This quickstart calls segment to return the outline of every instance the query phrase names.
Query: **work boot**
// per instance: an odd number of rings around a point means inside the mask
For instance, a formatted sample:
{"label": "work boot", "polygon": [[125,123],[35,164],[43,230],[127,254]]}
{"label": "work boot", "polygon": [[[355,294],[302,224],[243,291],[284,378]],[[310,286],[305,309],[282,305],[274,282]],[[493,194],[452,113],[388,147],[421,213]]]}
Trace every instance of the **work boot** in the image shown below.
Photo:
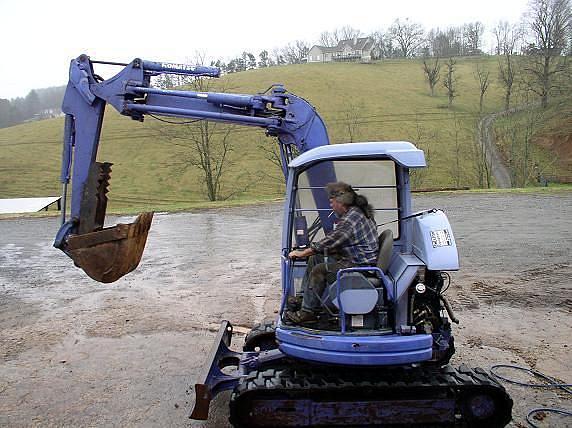
{"label": "work boot", "polygon": [[302,296],[289,296],[287,299],[287,305],[288,311],[293,312],[295,312],[301,309],[302,301]]}
{"label": "work boot", "polygon": [[302,309],[295,312],[287,311],[285,315],[288,320],[296,324],[309,324],[314,323],[318,321],[316,314],[312,311]]}

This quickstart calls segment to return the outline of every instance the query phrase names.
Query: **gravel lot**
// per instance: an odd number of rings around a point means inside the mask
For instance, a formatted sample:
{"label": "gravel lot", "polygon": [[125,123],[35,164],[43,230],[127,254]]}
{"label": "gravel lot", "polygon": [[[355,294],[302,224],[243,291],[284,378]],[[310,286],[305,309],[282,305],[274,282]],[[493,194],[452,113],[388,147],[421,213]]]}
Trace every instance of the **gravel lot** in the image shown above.
{"label": "gravel lot", "polygon": [[[135,272],[110,285],[96,283],[83,274],[63,253],[50,247],[59,223],[56,218],[0,220],[0,368],[0,426],[226,426],[228,394],[221,394],[212,405],[209,423],[193,423],[187,418],[193,402],[192,389],[221,319],[229,319],[240,333],[276,312],[280,290],[279,273],[281,205],[270,205],[176,214],[156,214],[142,262]],[[453,275],[453,283],[448,293],[461,324],[455,330],[458,351],[452,362],[488,368],[495,363],[513,363],[530,366],[568,383],[572,382],[571,334],[572,318],[572,259],[572,192],[521,194],[436,194],[415,196],[415,209],[439,207],[445,210],[453,226],[461,257],[461,270]],[[543,406],[572,407],[571,397],[549,390],[536,390],[507,386],[515,402],[513,426],[527,426],[522,420],[528,408]],[[542,426],[562,426],[563,420],[547,417]],[[239,333],[234,342],[239,346],[243,340]]]}

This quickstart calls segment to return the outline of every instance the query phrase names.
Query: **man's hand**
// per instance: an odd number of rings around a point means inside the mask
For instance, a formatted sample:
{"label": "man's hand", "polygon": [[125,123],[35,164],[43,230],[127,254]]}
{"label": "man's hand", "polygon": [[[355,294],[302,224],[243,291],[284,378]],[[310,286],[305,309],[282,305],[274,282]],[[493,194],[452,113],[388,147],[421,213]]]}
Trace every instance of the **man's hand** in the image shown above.
{"label": "man's hand", "polygon": [[314,254],[314,250],[310,247],[302,250],[295,250],[291,251],[288,255],[288,258],[292,259],[303,258],[308,257]]}

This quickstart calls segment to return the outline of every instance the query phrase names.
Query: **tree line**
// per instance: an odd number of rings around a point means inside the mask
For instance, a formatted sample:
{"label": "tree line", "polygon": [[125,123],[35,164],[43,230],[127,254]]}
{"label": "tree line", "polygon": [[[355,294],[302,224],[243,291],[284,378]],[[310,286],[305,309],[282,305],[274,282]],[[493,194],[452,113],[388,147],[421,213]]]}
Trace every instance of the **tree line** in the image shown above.
{"label": "tree line", "polygon": [[59,86],[40,89],[33,89],[24,97],[19,97],[10,100],[0,98],[0,128],[7,127],[31,120],[55,117],[61,113],[61,105],[66,86]]}
{"label": "tree line", "polygon": [[[373,59],[378,60],[390,58],[408,58],[422,56],[458,56],[483,54],[482,47],[484,27],[482,23],[478,22],[467,23],[460,26],[453,26],[446,29],[433,28],[426,33],[421,24],[405,19],[397,19],[386,31],[380,30],[368,34],[350,26],[345,26],[329,31],[322,32],[315,44],[326,47],[336,47],[340,41],[370,36],[374,43]],[[225,73],[239,72],[253,69],[292,64],[298,64],[306,62],[309,51],[313,45],[303,40],[297,40],[282,47],[260,51],[256,56],[253,52],[245,51],[226,62],[220,59],[211,62],[211,66],[217,66]]]}
{"label": "tree line", "polygon": [[[513,55],[531,55],[549,49],[552,55],[572,55],[572,36],[570,30],[570,0],[532,0],[529,5],[529,9],[521,22],[516,23],[500,22],[488,31],[494,45],[488,49],[484,48],[486,28],[482,22],[475,21],[445,28],[432,28],[426,31],[421,23],[405,18],[398,18],[386,29],[382,29],[369,33],[365,33],[348,25],[329,31],[322,32],[315,44],[326,47],[336,47],[340,41],[363,37],[371,37],[374,43],[374,59],[425,57],[448,57],[478,55],[486,53],[502,55],[509,49]],[[222,58],[211,62],[211,65],[220,67],[226,74],[253,69],[305,62],[309,51],[313,45],[304,40],[296,40],[283,47],[262,50],[256,55],[248,50],[226,62]]]}

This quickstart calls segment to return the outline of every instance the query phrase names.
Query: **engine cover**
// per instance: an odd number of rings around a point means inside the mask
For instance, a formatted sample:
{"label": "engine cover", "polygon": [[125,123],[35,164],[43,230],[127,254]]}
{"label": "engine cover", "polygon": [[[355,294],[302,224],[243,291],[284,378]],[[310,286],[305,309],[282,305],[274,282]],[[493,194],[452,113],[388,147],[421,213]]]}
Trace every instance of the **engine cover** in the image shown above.
{"label": "engine cover", "polygon": [[410,219],[412,222],[412,241],[413,251],[416,256],[424,262],[429,270],[459,270],[459,264],[458,253],[451,226],[445,214],[441,211],[432,211]]}

